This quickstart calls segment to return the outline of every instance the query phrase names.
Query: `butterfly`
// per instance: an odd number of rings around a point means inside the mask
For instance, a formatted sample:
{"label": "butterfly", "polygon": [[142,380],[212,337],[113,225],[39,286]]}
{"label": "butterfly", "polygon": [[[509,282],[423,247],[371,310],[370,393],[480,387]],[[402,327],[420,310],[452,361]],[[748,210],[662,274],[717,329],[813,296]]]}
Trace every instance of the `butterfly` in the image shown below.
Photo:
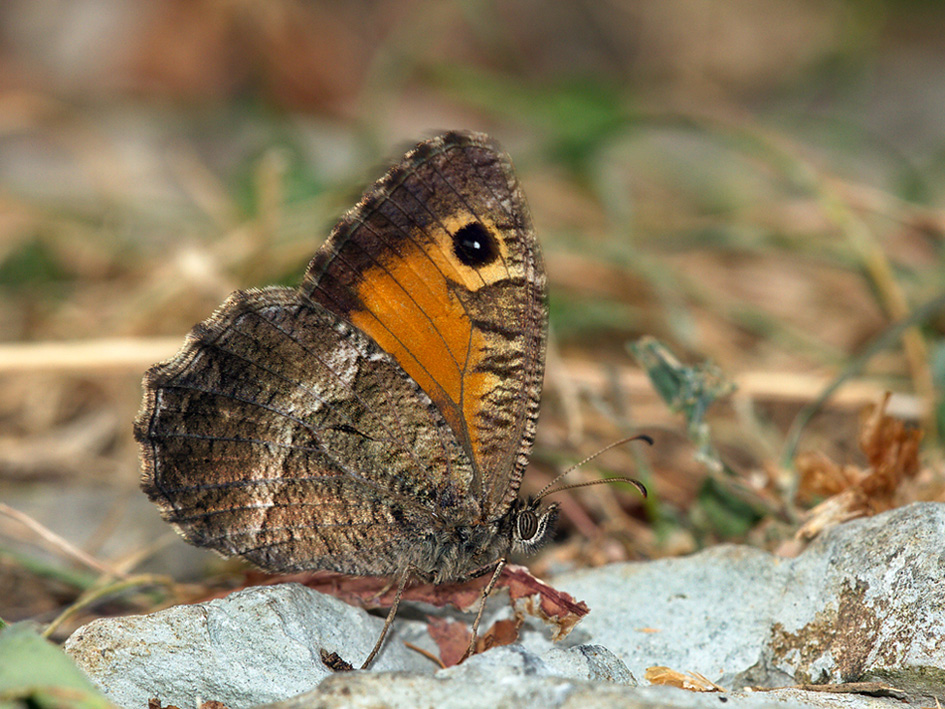
{"label": "butterfly", "polygon": [[142,488],[168,521],[192,544],[246,559],[271,573],[323,569],[354,575],[389,576],[398,584],[398,592],[380,637],[363,666],[367,667],[378,653],[409,579],[443,584],[493,572],[487,596],[511,552],[537,549],[552,532],[558,505],[519,499],[518,492],[534,441],[543,377],[547,326],[546,283],[543,262],[524,197],[508,157],[483,133],[449,132],[415,146],[341,220],[315,254],[298,289],[272,287],[234,292],[207,320],[195,326],[176,355],[145,373],[143,405],[133,426],[142,457]]}

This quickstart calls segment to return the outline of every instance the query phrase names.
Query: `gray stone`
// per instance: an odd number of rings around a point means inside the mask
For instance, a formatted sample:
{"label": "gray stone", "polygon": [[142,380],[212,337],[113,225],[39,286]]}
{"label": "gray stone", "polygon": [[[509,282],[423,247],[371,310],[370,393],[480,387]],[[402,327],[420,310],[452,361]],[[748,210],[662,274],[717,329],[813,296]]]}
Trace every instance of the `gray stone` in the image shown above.
{"label": "gray stone", "polygon": [[561,576],[555,579],[554,586],[587,603],[592,610],[572,632],[569,640],[595,643],[606,647],[622,660],[634,676],[642,678],[648,667],[660,665],[679,670],[696,671],[714,680],[728,672],[740,671],[757,662],[763,649],[771,619],[771,590],[782,586],[781,568],[786,562],[757,549],[724,545],[684,558],[665,559],[646,563],[622,563]]}
{"label": "gray stone", "polygon": [[541,656],[548,669],[549,676],[553,676],[600,681],[634,686],[639,683],[623,662],[608,649],[600,645],[580,645],[566,649],[559,647],[553,648]]}
{"label": "gray stone", "polygon": [[187,708],[198,698],[219,700],[236,709],[307,693],[283,706],[429,706],[718,706],[725,700],[731,706],[902,706],[895,698],[782,689],[772,692],[695,693],[666,687],[636,687],[649,666],[663,665],[679,671],[698,672],[731,690],[750,685],[773,687],[807,683],[882,682],[904,691],[912,701],[945,700],[945,504],[915,504],[835,528],[795,559],[782,559],[748,547],[720,546],[686,558],[614,565],[558,577],[553,585],[587,602],[592,610],[565,641],[552,648],[546,631],[530,620],[519,645],[495,648],[451,669],[437,671],[434,664],[402,646],[404,638],[435,651],[422,622],[406,620],[413,605],[407,604],[372,671],[329,675],[317,652],[324,647],[357,665],[375,641],[383,620],[298,585],[250,588],[225,599],[139,617],[99,620],[75,632],[66,648],[111,699],[124,707],[142,707],[151,696]]}
{"label": "gray stone", "polygon": [[816,540],[809,549],[791,564],[780,595],[775,600],[774,613],[760,664],[794,676],[798,682],[816,684],[881,680],[913,694],[927,694],[945,702],[945,504],[923,503],[901,508],[886,514],[851,522]]}
{"label": "gray stone", "polygon": [[776,693],[741,693],[733,695],[714,693],[695,693],[668,687],[631,687],[609,683],[527,675],[511,670],[498,672],[486,677],[477,675],[444,677],[442,671],[433,677],[413,674],[395,673],[356,673],[328,678],[316,690],[276,704],[268,705],[265,709],[393,709],[413,709],[417,707],[436,707],[440,709],[493,709],[497,707],[514,707],[518,709],[651,709],[670,707],[701,709],[788,709],[830,706],[848,709],[903,709],[900,702],[889,703],[845,694],[842,703],[820,704],[821,695],[813,695],[813,703],[806,702],[804,696],[780,696]]}
{"label": "gray stone", "polygon": [[636,685],[636,681],[621,661],[608,650],[600,646],[584,645],[568,648],[553,648],[539,656],[518,644],[494,648],[488,652],[473,656],[460,665],[438,671],[436,675],[438,679],[468,680],[470,685],[484,681],[494,681],[496,677],[556,677],[569,679],[592,680],[630,685]]}
{"label": "gray stone", "polygon": [[[110,699],[121,707],[146,707],[150,697],[182,707],[193,707],[197,701],[219,700],[232,709],[239,709],[286,698],[311,689],[332,672],[320,661],[321,648],[358,665],[374,645],[384,621],[331,597],[294,583],[244,589],[221,599],[198,604],[177,606],[150,615],[96,620],[76,631],[67,641],[64,648]],[[404,635],[412,625],[415,635],[426,632],[422,624],[399,622],[396,634],[386,643],[374,665],[377,670],[402,669],[428,671],[433,663],[403,646]]]}
{"label": "gray stone", "polygon": [[703,674],[725,686],[882,681],[911,693],[945,700],[945,504],[919,503],[841,525],[821,537],[796,559],[782,559],[754,549],[725,545],[684,558],[614,565],[557,577],[554,586],[586,602],[592,610],[571,635],[579,641],[599,643],[614,652],[636,676],[642,676],[647,666],[660,665]]}

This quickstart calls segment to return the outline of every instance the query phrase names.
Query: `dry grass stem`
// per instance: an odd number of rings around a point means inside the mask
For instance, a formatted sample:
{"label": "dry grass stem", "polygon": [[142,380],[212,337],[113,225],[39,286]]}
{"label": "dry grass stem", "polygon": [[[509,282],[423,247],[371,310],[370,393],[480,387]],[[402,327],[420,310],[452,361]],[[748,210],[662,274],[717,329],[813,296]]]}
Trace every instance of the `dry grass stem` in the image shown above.
{"label": "dry grass stem", "polygon": [[109,565],[96,559],[72,544],[28,515],[5,504],[0,501],[0,513],[16,521],[30,529],[41,540],[48,549],[73,559],[98,572],[111,577],[123,579],[127,578],[125,574]]}
{"label": "dry grass stem", "polygon": [[104,370],[143,370],[155,363],[172,356],[182,344],[182,337],[162,338],[112,338],[97,340],[84,340],[57,342],[23,343],[11,343],[0,345],[0,374],[55,371],[64,372],[74,372]]}

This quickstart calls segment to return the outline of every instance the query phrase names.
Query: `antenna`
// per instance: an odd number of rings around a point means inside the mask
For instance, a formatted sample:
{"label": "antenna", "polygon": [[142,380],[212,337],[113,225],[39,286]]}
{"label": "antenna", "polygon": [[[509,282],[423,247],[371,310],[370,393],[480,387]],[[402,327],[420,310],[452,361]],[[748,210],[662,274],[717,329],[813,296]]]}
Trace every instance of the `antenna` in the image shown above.
{"label": "antenna", "polygon": [[536,495],[535,503],[548,495],[567,490],[601,484],[612,484],[618,482],[625,482],[631,484],[638,489],[643,496],[647,496],[646,487],[638,480],[623,476],[596,480],[566,485],[559,487],[554,487],[560,480],[577,468],[589,462],[608,450],[635,440],[641,440],[650,445],[654,443],[653,439],[645,434],[639,434],[621,439],[608,445],[568,468],[549,483]]}

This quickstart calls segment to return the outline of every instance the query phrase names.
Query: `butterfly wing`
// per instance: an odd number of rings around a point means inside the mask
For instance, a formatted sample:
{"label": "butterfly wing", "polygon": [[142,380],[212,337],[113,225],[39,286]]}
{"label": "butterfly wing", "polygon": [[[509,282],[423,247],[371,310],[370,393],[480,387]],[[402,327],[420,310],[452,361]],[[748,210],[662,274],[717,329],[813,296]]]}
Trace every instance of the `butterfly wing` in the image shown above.
{"label": "butterfly wing", "polygon": [[526,205],[509,160],[485,135],[466,133],[448,133],[418,146],[387,174],[338,225],[310,264],[301,292],[356,325],[390,354],[433,400],[474,465],[473,489],[488,520],[503,515],[516,496],[534,438],[543,373],[547,318],[543,264]]}
{"label": "butterfly wing", "polygon": [[271,572],[322,568],[357,574],[393,574],[403,569],[407,558],[400,547],[412,545],[446,511],[451,519],[473,521],[480,513],[471,489],[473,474],[470,462],[437,408],[392,358],[356,328],[294,290],[271,288],[233,293],[211,318],[195,327],[177,356],[152,368],[145,377],[145,401],[134,426],[144,462],[142,485],[146,493],[190,542],[230,555],[241,555]]}

